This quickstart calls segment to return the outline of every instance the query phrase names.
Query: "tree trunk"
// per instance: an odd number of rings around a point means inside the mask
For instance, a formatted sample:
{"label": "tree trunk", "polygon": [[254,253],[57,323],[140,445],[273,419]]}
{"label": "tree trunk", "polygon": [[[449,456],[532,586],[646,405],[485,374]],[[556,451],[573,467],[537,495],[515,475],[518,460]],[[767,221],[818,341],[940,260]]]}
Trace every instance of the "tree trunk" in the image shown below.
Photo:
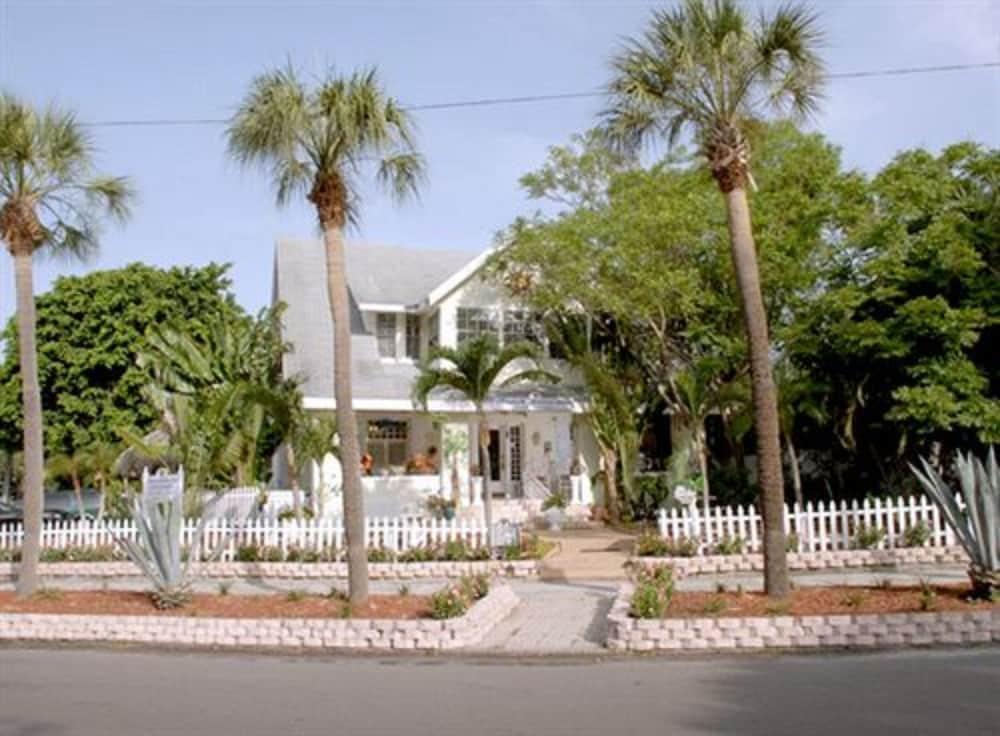
{"label": "tree trunk", "polygon": [[751,382],[758,461],[758,481],[761,489],[764,532],[765,592],[772,598],[786,598],[790,590],[783,523],[784,494],[776,387],[772,376],[768,330],[746,193],[741,185],[728,191],[724,188],[733,263],[741,297],[750,356]]}
{"label": "tree trunk", "polygon": [[339,435],[343,490],[343,511],[348,561],[349,593],[351,605],[364,605],[368,598],[368,574],[365,532],[364,504],[360,473],[360,453],[357,426],[352,400],[350,307],[347,286],[343,235],[341,227],[327,223],[324,228],[328,292],[334,331],[334,387],[337,428]]}
{"label": "tree trunk", "polygon": [[79,520],[83,521],[85,514],[85,510],[81,480],[77,472],[73,472],[71,476],[75,498],[77,503]]}
{"label": "tree trunk", "polygon": [[286,464],[288,468],[289,476],[289,482],[291,487],[294,516],[298,522],[302,522],[302,506],[294,448],[290,442],[286,441]]}
{"label": "tree trunk", "polygon": [[491,464],[489,451],[490,443],[489,431],[485,415],[480,414],[479,422],[481,466],[483,482],[482,494],[484,505],[484,519],[487,530],[487,544],[492,554],[494,544],[492,518],[492,500],[489,485],[491,474]]}
{"label": "tree trunk", "polygon": [[40,557],[42,520],[44,501],[43,490],[44,468],[42,415],[37,363],[35,325],[36,321],[33,288],[32,259],[30,252],[15,252],[14,261],[20,366],[22,388],[24,461],[23,499],[24,531],[18,580],[16,588],[18,596],[25,597],[36,593],[39,584],[38,567]]}
{"label": "tree trunk", "polygon": [[613,448],[606,448],[603,452],[605,484],[605,505],[608,515],[609,521],[616,523],[620,522],[621,515],[617,484],[617,454]]}
{"label": "tree trunk", "polygon": [[710,510],[710,488],[708,474],[708,465],[707,442],[706,438],[702,429],[695,429],[695,441],[698,458],[699,470],[702,480],[703,505],[706,521]]}
{"label": "tree trunk", "polygon": [[785,432],[784,435],[791,473],[795,499],[800,509],[804,507],[804,502],[802,490],[801,472],[797,456],[797,452],[790,432]]}

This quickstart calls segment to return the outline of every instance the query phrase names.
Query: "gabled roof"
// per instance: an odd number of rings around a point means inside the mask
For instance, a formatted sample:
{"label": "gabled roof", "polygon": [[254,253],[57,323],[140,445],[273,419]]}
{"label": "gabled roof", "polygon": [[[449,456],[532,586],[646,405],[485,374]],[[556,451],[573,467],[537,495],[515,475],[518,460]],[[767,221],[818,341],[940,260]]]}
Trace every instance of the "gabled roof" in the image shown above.
{"label": "gabled roof", "polygon": [[[481,261],[482,254],[469,250],[423,249],[349,242],[345,248],[348,284],[357,305],[393,305],[401,307],[415,307],[426,302],[433,291],[475,261]],[[324,265],[322,241],[310,239],[280,239],[277,244],[277,264],[279,269],[293,267],[295,261],[309,260]]]}
{"label": "gabled roof", "polygon": [[[365,304],[405,307],[425,306],[432,291],[477,258],[476,252],[406,248],[348,243],[346,247],[347,272],[351,303],[352,371],[355,393],[359,398],[408,400],[417,367],[404,363],[392,364],[379,359],[376,342],[364,327],[360,309]],[[306,396],[333,397],[333,332],[326,283],[325,252],[321,241],[310,239],[281,239],[276,243],[273,288],[273,299],[288,305],[283,318],[285,339],[293,345],[293,350],[283,358],[284,375],[302,377],[305,382],[302,388]]]}

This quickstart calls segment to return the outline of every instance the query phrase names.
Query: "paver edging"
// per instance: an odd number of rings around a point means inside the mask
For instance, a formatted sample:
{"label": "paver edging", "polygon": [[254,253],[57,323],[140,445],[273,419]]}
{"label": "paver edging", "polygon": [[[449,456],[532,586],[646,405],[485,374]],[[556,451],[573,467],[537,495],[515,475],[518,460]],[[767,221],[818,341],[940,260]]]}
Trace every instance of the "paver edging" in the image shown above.
{"label": "paver edging", "polygon": [[[472,574],[487,574],[497,577],[526,579],[538,577],[541,564],[540,560],[484,560],[480,561],[457,561],[368,563],[369,577],[374,580],[399,580],[455,578]],[[298,563],[294,562],[209,562],[194,566],[198,575],[205,578],[216,579],[243,578],[270,579],[347,578],[347,562]],[[44,578],[71,577],[115,578],[141,576],[141,571],[130,561],[110,562],[59,562],[39,563],[39,574]],[[0,563],[0,579],[16,577],[17,563]]]}
{"label": "paver edging", "polygon": [[[893,567],[916,564],[967,564],[968,558],[962,547],[916,547],[904,548],[861,550],[836,550],[817,552],[789,553],[787,557],[789,569],[794,571],[873,567]],[[675,577],[682,578],[690,575],[744,572],[759,572],[764,570],[763,555],[759,553],[745,553],[734,555],[702,555],[690,557],[652,557],[632,556],[627,563],[632,566],[645,567],[668,565],[674,569]]]}
{"label": "paver edging", "polygon": [[861,648],[1000,642],[1000,612],[993,610],[958,612],[794,616],[702,617],[683,619],[636,619],[629,616],[629,608],[634,586],[627,583],[621,587],[608,614],[607,648],[617,652],[747,650],[816,648],[820,647]]}
{"label": "paver edging", "polygon": [[136,616],[0,613],[0,640],[74,642],[126,642],[212,648],[267,648],[384,650],[451,650],[475,644],[514,609],[518,600],[511,587],[497,584],[463,616],[447,620],[339,619],[263,619],[203,618],[176,616]]}

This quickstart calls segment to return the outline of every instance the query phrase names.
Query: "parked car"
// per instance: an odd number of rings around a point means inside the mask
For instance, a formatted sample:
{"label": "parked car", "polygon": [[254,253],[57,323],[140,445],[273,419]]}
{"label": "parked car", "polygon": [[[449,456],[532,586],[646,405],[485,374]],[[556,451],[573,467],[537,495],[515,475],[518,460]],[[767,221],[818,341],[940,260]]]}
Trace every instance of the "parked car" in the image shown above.
{"label": "parked car", "polygon": [[[0,501],[0,528],[9,528],[23,523],[23,509],[17,504]],[[69,517],[57,511],[45,510],[43,513],[43,521],[51,521],[62,520]]]}
{"label": "parked car", "polygon": [[[57,490],[55,491],[46,491],[44,505],[46,511],[57,513],[63,518],[79,518],[80,514],[79,505],[75,493],[71,490]],[[82,493],[85,518],[96,518],[100,510],[101,502],[101,492],[91,489],[83,489]]]}

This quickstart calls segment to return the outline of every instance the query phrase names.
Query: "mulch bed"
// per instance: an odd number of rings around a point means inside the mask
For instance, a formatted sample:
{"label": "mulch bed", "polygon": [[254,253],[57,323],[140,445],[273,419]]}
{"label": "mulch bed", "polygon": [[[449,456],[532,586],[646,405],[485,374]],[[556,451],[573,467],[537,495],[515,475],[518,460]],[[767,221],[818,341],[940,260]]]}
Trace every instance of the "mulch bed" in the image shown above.
{"label": "mulch bed", "polygon": [[[84,615],[159,616],[235,618],[344,618],[347,608],[343,600],[317,595],[294,596],[280,595],[233,595],[195,594],[189,604],[179,609],[158,610],[147,593],[120,591],[53,591],[49,590],[25,600],[18,600],[13,592],[0,592],[0,613],[32,613]],[[352,607],[349,618],[398,619],[429,618],[429,600],[426,596],[372,595],[365,607]]]}
{"label": "mulch bed", "polygon": [[[776,603],[768,599],[763,593],[749,592],[741,593],[675,592],[665,615],[666,618],[689,618],[709,616],[740,617],[779,615],[807,616],[812,615],[907,613],[927,610],[921,608],[921,590],[919,586],[886,588],[877,587],[838,587],[804,588],[793,591],[786,602]],[[963,585],[933,585],[936,594],[931,611],[977,611],[1000,607],[996,602],[966,600],[970,587]]]}

